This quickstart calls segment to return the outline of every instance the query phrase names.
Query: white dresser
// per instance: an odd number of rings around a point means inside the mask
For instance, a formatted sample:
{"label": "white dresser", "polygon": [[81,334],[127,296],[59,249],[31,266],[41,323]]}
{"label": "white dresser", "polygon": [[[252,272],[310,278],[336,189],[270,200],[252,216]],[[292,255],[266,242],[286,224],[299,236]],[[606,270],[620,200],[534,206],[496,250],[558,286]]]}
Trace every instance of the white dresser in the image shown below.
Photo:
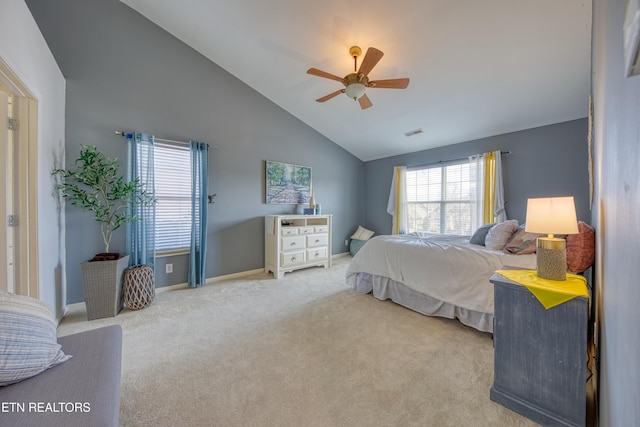
{"label": "white dresser", "polygon": [[318,266],[331,267],[331,223],[332,215],[272,215],[265,217],[265,273],[273,272],[276,279],[280,279],[284,273],[303,268]]}

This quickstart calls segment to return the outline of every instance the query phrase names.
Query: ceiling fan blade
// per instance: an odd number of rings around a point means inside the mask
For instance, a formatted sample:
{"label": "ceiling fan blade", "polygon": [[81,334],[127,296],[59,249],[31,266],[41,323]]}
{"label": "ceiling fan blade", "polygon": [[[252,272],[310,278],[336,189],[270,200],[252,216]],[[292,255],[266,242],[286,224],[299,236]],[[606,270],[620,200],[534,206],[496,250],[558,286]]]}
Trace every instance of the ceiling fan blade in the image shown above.
{"label": "ceiling fan blade", "polygon": [[368,108],[372,106],[372,103],[368,97],[367,94],[363,94],[358,100],[360,105],[363,110]]}
{"label": "ceiling fan blade", "polygon": [[380,60],[384,54],[383,52],[373,47],[369,47],[363,60],[358,71],[358,74],[362,74],[367,76],[369,73]]}
{"label": "ceiling fan blade", "polygon": [[345,89],[341,89],[318,99],[317,98],[316,102],[324,102],[335,97],[340,94],[344,93],[345,91]]}
{"label": "ceiling fan blade", "polygon": [[339,81],[342,82],[343,78],[314,68],[307,69],[307,73],[313,75],[321,77]]}
{"label": "ceiling fan blade", "polygon": [[407,88],[409,82],[409,78],[401,78],[399,79],[392,79],[384,80],[370,81],[368,86],[371,87],[380,88],[403,89]]}

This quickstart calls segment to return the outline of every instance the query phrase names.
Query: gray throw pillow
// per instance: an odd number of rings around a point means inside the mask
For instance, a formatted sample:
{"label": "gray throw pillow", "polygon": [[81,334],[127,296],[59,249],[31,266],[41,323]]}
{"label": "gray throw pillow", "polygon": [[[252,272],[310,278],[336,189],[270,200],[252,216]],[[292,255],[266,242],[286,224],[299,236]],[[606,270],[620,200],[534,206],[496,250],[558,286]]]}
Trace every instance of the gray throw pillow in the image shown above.
{"label": "gray throw pillow", "polygon": [[470,243],[485,246],[485,240],[486,236],[491,228],[496,224],[494,223],[490,224],[486,224],[481,226],[475,231],[471,237],[470,242]]}

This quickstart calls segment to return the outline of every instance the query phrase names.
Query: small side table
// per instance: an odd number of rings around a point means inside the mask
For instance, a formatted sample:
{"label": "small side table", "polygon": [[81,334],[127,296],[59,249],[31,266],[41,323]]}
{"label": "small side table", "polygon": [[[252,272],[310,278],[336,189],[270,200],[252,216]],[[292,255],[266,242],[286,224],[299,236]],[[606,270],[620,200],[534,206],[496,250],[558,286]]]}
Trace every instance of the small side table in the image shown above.
{"label": "small side table", "polygon": [[124,294],[124,302],[127,307],[132,310],[136,310],[144,308],[151,304],[155,297],[155,287],[154,280],[153,269],[150,265],[139,264],[131,267],[125,270],[123,282]]}
{"label": "small side table", "polygon": [[490,392],[490,399],[545,426],[584,426],[586,421],[587,339],[588,297],[577,297],[547,310],[526,287],[496,273],[490,279],[494,286],[495,323],[494,328],[494,382]]}

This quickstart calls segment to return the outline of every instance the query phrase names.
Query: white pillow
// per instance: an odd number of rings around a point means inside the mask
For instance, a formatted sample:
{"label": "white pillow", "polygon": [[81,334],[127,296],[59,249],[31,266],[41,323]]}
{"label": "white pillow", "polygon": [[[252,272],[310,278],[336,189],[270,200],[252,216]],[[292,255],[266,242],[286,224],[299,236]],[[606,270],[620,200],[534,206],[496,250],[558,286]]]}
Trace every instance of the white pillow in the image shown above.
{"label": "white pillow", "polygon": [[351,236],[351,239],[362,240],[367,240],[371,238],[374,234],[374,231],[369,230],[361,226],[358,226],[358,228],[355,233]]}
{"label": "white pillow", "polygon": [[51,307],[42,301],[33,298],[0,291],[0,387],[21,381],[36,375],[71,358],[70,354],[66,356],[57,342],[56,333],[56,324]]}
{"label": "white pillow", "polygon": [[509,240],[518,229],[518,220],[507,220],[492,227],[489,231],[485,239],[485,246],[489,249],[502,251]]}

